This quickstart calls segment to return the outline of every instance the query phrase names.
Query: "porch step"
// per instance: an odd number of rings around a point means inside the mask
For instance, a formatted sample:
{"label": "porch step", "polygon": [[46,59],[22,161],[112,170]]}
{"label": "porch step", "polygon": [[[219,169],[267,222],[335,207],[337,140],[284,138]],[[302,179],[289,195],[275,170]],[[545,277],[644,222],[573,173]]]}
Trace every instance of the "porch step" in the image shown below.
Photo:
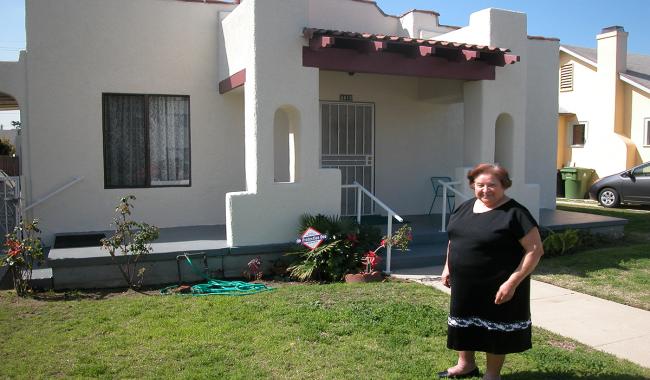
{"label": "porch step", "polygon": [[[34,269],[32,272],[32,278],[30,282],[30,286],[34,289],[39,290],[49,290],[54,289],[53,277],[52,268],[44,268],[42,269]],[[4,268],[0,268],[0,289],[13,289],[12,275]],[[5,269],[4,274],[2,269]]]}

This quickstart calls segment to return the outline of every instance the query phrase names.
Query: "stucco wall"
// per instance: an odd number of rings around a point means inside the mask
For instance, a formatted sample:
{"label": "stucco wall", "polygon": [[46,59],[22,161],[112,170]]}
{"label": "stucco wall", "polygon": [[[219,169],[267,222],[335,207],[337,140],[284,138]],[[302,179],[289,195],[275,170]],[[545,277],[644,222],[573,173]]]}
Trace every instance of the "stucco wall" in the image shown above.
{"label": "stucco wall", "polygon": [[[454,177],[454,168],[462,164],[463,103],[443,104],[420,96],[423,88],[437,88],[437,84],[445,81],[407,77],[366,74],[357,74],[353,76],[343,73],[321,71],[320,76],[320,99],[338,101],[340,94],[352,94],[355,102],[366,102],[373,103],[375,108],[375,195],[400,215],[427,214],[432,198],[431,176],[447,176]],[[440,209],[439,200],[433,212]],[[455,90],[446,90],[451,95]],[[437,94],[444,98],[444,93]]]}
{"label": "stucco wall", "polygon": [[[32,160],[31,190],[27,195],[28,203],[35,201],[76,177],[85,177],[82,181],[34,209],[32,214],[40,218],[47,239],[55,232],[104,230],[108,228],[116,201],[126,193],[137,196],[135,217],[159,226],[221,224],[225,222],[225,193],[244,189],[243,98],[219,96],[217,84],[219,12],[232,6],[188,2],[151,0],[62,0],[54,2],[26,0],[27,19],[29,128],[28,139]],[[128,189],[104,190],[102,139],[102,96],[106,92],[190,95],[192,187],[176,188]]]}
{"label": "stucco wall", "polygon": [[629,136],[636,146],[635,156],[636,160],[635,164],[650,161],[650,146],[645,145],[645,120],[650,119],[650,94],[626,84],[625,87],[625,105],[625,120],[624,125],[629,131]]}
{"label": "stucco wall", "polygon": [[559,41],[533,40],[528,40],[527,59],[522,63],[527,65],[527,86],[528,90],[526,108],[526,164],[525,169],[526,183],[540,184],[540,208],[555,208],[556,190],[555,175],[556,175],[557,109],[558,101],[557,97],[558,79],[557,75],[558,69],[557,53],[559,46]]}

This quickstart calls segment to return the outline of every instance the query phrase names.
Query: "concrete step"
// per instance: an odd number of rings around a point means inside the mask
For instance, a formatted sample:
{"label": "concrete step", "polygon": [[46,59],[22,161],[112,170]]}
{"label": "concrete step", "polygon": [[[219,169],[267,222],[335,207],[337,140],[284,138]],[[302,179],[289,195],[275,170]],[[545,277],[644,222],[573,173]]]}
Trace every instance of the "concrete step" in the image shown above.
{"label": "concrete step", "polygon": [[[34,269],[32,272],[32,278],[30,282],[31,287],[36,290],[50,290],[54,288],[54,284],[53,273],[51,268],[44,268],[40,269]],[[0,289],[13,289],[13,282],[12,275],[4,268],[0,268]],[[4,272],[1,270],[5,270]]]}

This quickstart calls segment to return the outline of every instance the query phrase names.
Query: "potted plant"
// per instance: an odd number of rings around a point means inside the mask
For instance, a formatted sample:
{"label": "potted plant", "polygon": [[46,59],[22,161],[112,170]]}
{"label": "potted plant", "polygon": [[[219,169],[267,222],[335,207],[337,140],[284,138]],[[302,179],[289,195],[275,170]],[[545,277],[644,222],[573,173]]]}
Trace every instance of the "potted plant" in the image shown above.
{"label": "potted plant", "polygon": [[403,225],[389,240],[387,236],[384,236],[380,244],[376,249],[369,251],[363,256],[362,261],[364,268],[364,272],[348,274],[345,277],[345,282],[349,283],[362,282],[373,282],[383,280],[384,276],[382,272],[377,270],[378,265],[382,259],[377,253],[380,249],[385,248],[390,244],[392,246],[402,251],[406,251],[412,238],[411,226]]}

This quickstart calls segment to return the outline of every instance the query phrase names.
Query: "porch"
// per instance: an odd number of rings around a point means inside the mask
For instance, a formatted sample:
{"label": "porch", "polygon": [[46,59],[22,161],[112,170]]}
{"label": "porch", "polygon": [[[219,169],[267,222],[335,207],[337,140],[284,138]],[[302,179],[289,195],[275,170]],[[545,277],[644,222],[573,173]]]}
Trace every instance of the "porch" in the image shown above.
{"label": "porch", "polygon": [[[177,282],[178,276],[176,256],[187,253],[197,255],[194,260],[199,270],[204,268],[203,259],[204,255],[207,263],[207,274],[216,278],[241,278],[249,260],[261,256],[265,270],[268,274],[273,260],[281,257],[294,243],[274,244],[240,247],[228,247],[225,225],[213,225],[170,228],[161,228],[160,237],[153,245],[153,253],[142,257],[145,269],[145,286],[157,286]],[[44,284],[48,283],[47,278],[51,269],[51,286],[55,289],[103,288],[124,286],[122,278],[112,262],[108,253],[97,246],[84,246],[80,247],[53,248],[49,251],[46,268],[35,272],[35,276]],[[408,215],[403,218],[413,229],[413,242],[408,254],[393,250],[391,266],[393,271],[405,272],[444,264],[447,238],[446,232],[441,232],[441,214],[430,215]],[[569,228],[589,230],[594,233],[601,233],[620,236],[627,221],[617,218],[557,210],[543,209],[541,213],[541,226],[553,230],[560,230]],[[181,262],[181,275],[184,281],[192,282],[202,280],[185,263]],[[379,226],[385,230],[385,224]],[[110,234],[109,230],[101,233]],[[385,217],[379,220],[385,222]]]}

